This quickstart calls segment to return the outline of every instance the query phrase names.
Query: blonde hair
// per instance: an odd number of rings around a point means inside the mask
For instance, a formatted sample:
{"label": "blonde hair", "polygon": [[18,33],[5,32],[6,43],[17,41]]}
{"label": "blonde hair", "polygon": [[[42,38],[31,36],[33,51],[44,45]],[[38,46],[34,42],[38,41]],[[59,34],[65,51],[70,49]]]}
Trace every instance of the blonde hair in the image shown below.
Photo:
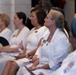
{"label": "blonde hair", "polygon": [[8,26],[10,23],[10,19],[8,15],[4,13],[5,14],[0,14],[0,19],[5,22],[6,27],[8,27]]}
{"label": "blonde hair", "polygon": [[66,35],[65,31],[64,30],[64,16],[61,12],[56,10],[53,8],[52,10],[51,8],[52,14],[52,19],[55,20],[56,27],[63,31],[65,34]]}
{"label": "blonde hair", "polygon": [[59,28],[63,28],[64,26],[64,17],[62,13],[58,11],[54,10],[53,9],[52,15],[52,19],[54,19],[56,23],[56,27]]}

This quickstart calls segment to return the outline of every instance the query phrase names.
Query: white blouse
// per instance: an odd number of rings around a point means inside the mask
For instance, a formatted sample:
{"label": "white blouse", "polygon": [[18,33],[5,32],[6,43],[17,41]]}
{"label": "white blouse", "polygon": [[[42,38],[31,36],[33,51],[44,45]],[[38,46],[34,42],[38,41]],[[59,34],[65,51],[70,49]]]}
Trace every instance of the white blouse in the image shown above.
{"label": "white blouse", "polygon": [[[47,41],[47,40],[49,36],[49,35],[48,34],[50,33],[44,35],[48,35],[48,37],[45,37],[45,39],[43,38],[41,45],[37,51],[40,53],[37,53],[37,54],[39,58],[39,65],[38,63],[37,67],[42,66],[46,64],[49,64],[50,69],[38,69],[33,71],[33,72],[35,75],[39,75],[41,72],[45,75],[49,75],[58,68],[59,64],[58,66],[58,63],[63,61],[64,59],[68,54],[70,49],[68,48],[70,48],[70,44],[68,38],[67,37],[61,30],[57,29],[54,34],[50,42]],[[21,67],[18,72],[17,75],[21,75],[22,73],[22,75],[26,74],[25,70],[22,69],[25,67]]]}
{"label": "white blouse", "polygon": [[43,36],[45,33],[45,31],[48,29],[44,26],[42,27],[41,27],[38,29],[33,28],[30,32],[30,34],[27,38],[27,47],[26,45],[27,52],[25,53],[27,53],[36,48],[40,40]]}
{"label": "white blouse", "polygon": [[28,37],[30,30],[26,27],[24,27],[18,35],[17,37],[18,29],[16,30],[15,31],[12,36],[10,40],[10,45],[13,46],[17,46],[22,42],[24,49],[26,46],[26,38]]}
{"label": "white blouse", "polygon": [[5,28],[0,34],[0,36],[4,37],[7,41],[8,39],[8,43],[10,39],[12,34],[11,30],[7,28]]}
{"label": "white blouse", "polygon": [[67,55],[69,52],[70,48],[70,44],[67,37],[66,36],[63,32],[58,29],[57,29],[54,34],[50,43],[47,41],[44,42],[44,40],[40,51],[40,58],[39,56],[40,62],[40,63],[47,64],[48,63],[51,69],[52,67],[54,69],[58,63],[63,61],[63,60]]}
{"label": "white blouse", "polygon": [[[76,75],[76,49],[75,51],[69,54],[66,59],[65,58],[60,68],[52,74],[49,75],[53,75]],[[60,74],[58,74],[58,73],[59,73]]]}

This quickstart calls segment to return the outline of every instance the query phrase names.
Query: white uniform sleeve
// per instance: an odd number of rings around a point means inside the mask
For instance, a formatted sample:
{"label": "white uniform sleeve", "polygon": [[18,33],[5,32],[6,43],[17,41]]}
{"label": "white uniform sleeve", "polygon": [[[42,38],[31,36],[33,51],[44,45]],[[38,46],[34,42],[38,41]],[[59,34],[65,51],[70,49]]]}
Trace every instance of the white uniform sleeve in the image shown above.
{"label": "white uniform sleeve", "polygon": [[40,51],[39,53],[41,45],[37,50],[35,54],[35,56],[36,54],[38,59],[40,55],[40,53],[39,55]]}
{"label": "white uniform sleeve", "polygon": [[28,36],[30,32],[30,30],[26,29],[28,30],[25,30],[22,36],[22,39],[23,47],[26,48],[26,43],[27,45],[26,39]]}
{"label": "white uniform sleeve", "polygon": [[63,38],[56,41],[56,42],[54,54],[52,61],[51,60],[49,64],[50,68],[54,69],[58,68],[59,65],[58,65],[60,61],[61,63],[68,54],[70,50],[70,45],[68,41],[66,41],[68,40]]}

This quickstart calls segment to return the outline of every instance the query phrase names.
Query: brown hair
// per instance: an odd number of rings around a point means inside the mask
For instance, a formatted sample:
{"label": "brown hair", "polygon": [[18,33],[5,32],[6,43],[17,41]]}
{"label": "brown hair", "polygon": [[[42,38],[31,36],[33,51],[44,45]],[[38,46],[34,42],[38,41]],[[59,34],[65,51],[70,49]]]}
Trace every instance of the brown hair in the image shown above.
{"label": "brown hair", "polygon": [[16,16],[17,15],[19,19],[23,19],[22,23],[25,25],[26,25],[26,14],[23,12],[16,12]]}
{"label": "brown hair", "polygon": [[42,26],[44,25],[44,20],[46,16],[46,13],[44,9],[42,8],[33,8],[31,11],[31,13],[34,12],[36,13],[36,16],[39,24]]}

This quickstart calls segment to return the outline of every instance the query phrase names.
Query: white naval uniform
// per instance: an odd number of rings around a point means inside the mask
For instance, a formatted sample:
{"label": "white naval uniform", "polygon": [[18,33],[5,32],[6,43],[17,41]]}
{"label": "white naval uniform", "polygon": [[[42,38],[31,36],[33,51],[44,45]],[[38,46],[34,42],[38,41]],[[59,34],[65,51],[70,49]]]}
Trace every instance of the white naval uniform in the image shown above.
{"label": "white naval uniform", "polygon": [[22,43],[24,48],[26,48],[26,38],[28,37],[30,30],[25,26],[18,35],[19,36],[16,36],[18,32],[18,28],[17,31],[16,29],[12,36],[10,40],[10,44],[11,46],[14,45],[18,46],[22,41]]}
{"label": "white naval uniform", "polygon": [[[24,27],[21,32],[20,32],[18,36],[16,36],[18,32],[18,28],[17,31],[16,29],[12,36],[10,40],[10,46],[12,47],[16,47],[22,42],[24,49],[26,46],[26,39],[29,34],[29,29],[26,27]],[[0,55],[0,75],[2,75],[2,72],[4,68],[7,61],[10,60],[14,60],[16,58],[10,56],[14,56],[19,54],[19,52],[15,52],[11,53],[2,52]]]}
{"label": "white naval uniform", "polygon": [[49,75],[76,75],[76,51],[75,51],[71,53],[64,59],[64,60],[60,68],[53,73]]}
{"label": "white naval uniform", "polygon": [[0,36],[4,37],[9,43],[10,37],[11,39],[12,31],[10,29],[6,28],[0,33]]}
{"label": "white naval uniform", "polygon": [[28,53],[32,50],[34,50],[37,46],[40,40],[43,36],[45,34],[46,30],[48,30],[44,25],[43,27],[39,27],[41,28],[35,30],[35,28],[32,29],[29,36],[27,38],[27,44],[26,49],[27,49],[26,53]]}
{"label": "white naval uniform", "polygon": [[[10,48],[14,48],[17,47],[21,42],[23,45],[24,50],[26,47],[26,38],[28,37],[29,33],[29,29],[26,27],[24,27],[18,35],[17,37],[18,29],[14,31],[13,35],[11,37],[9,42],[10,46]],[[2,52],[1,55],[4,56],[4,55],[9,56],[14,56],[19,54],[21,52],[17,51],[19,52],[12,52],[6,53],[8,52]]]}
{"label": "white naval uniform", "polygon": [[[46,70],[47,69],[39,69],[32,72],[36,75],[37,75],[41,72],[45,75],[49,75],[50,74],[58,68],[58,63],[63,61],[63,60],[68,54],[70,49],[68,48],[70,48],[70,44],[68,38],[66,36],[61,30],[57,29],[54,34],[52,38],[51,42],[45,41],[47,42],[43,42],[40,48],[39,53],[39,65],[38,63],[37,68],[39,66],[43,66],[45,64],[49,64],[50,69]],[[21,67],[18,72],[17,75],[25,75],[25,72],[24,67]]]}
{"label": "white naval uniform", "polygon": [[[44,26],[42,27],[38,28],[40,29],[35,30],[34,28],[31,30],[30,34],[27,38],[27,44],[26,49],[27,49],[26,53],[28,53],[36,48],[40,40],[40,39],[44,37],[43,35],[44,35],[46,31],[50,31]],[[16,62],[19,66],[23,66],[22,65],[26,60],[28,58],[23,58],[21,59],[20,59],[14,62]]]}

